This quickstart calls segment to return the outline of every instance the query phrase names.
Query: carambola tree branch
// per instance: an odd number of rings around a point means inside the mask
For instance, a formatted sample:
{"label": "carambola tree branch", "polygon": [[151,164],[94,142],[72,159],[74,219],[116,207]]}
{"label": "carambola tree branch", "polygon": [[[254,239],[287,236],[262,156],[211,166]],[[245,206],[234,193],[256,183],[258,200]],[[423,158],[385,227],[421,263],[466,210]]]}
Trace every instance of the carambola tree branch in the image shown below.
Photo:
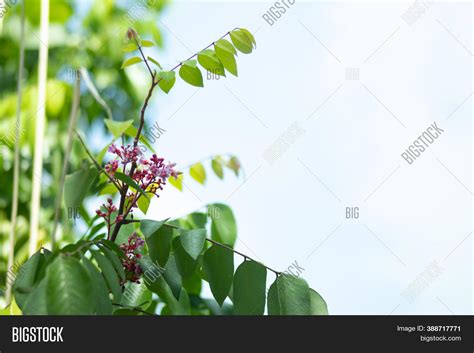
{"label": "carambola tree branch", "polygon": [[[140,43],[139,37],[135,30],[130,29],[127,33],[129,39],[133,39],[151,76],[151,83],[148,92],[141,109],[139,125],[134,140],[133,146],[137,148],[145,122],[145,114],[151,98],[156,87],[164,78],[157,78],[157,74],[151,70],[147,58],[143,52],[142,46]],[[124,185],[124,187],[120,193],[120,200],[118,212],[118,215],[122,215],[124,220],[128,214],[129,210],[124,213],[125,202],[128,190],[128,185]],[[174,71],[181,67],[183,63],[192,59],[205,50],[216,44],[216,42],[213,42],[199,52],[194,54],[187,59],[174,66],[170,71]],[[118,220],[115,225],[109,240],[115,241],[116,238],[123,223],[123,220]],[[131,178],[137,167],[136,162],[133,162],[128,174]],[[229,31],[219,38],[220,41],[232,33]]]}

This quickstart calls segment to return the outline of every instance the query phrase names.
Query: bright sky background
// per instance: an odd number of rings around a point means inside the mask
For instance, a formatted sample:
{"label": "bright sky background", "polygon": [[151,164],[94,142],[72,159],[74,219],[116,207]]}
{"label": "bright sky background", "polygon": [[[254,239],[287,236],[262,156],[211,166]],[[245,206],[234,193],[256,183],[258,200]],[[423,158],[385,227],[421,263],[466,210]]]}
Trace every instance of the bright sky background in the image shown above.
{"label": "bright sky background", "polygon": [[[303,276],[326,300],[331,314],[473,314],[472,227],[472,15],[470,4],[434,4],[413,23],[409,24],[401,17],[414,2],[390,4],[362,3],[296,2],[272,27],[261,18],[273,3],[248,1],[229,2],[174,1],[161,19],[166,45],[158,59],[167,67],[171,67],[235,27],[246,27],[256,35],[256,52],[238,57],[239,77],[205,82],[205,89],[196,89],[179,81],[170,95],[156,98],[148,121],[157,120],[166,133],[156,144],[159,154],[183,167],[213,154],[234,153],[242,160],[247,178],[237,179],[228,172],[223,182],[211,175],[205,188],[187,178],[187,190],[181,193],[170,187],[151,207],[147,217],[157,219],[184,215],[212,202],[224,201],[232,207],[238,220],[239,240],[236,247],[274,268],[284,270],[295,261],[305,269]],[[435,121],[445,132],[411,166],[399,155]],[[263,155],[294,122],[305,132],[272,164]],[[345,219],[345,207],[360,207],[359,219]],[[346,68],[357,68],[360,76],[356,81],[346,76]]]}

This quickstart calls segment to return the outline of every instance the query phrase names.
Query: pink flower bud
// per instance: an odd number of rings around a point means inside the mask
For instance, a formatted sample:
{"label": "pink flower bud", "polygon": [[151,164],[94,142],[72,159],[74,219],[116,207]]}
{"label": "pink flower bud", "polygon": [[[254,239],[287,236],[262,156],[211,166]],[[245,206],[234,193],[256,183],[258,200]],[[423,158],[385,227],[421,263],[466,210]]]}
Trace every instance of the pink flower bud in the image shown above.
{"label": "pink flower bud", "polygon": [[127,37],[129,40],[137,38],[138,36],[137,32],[132,28],[129,28],[127,31]]}

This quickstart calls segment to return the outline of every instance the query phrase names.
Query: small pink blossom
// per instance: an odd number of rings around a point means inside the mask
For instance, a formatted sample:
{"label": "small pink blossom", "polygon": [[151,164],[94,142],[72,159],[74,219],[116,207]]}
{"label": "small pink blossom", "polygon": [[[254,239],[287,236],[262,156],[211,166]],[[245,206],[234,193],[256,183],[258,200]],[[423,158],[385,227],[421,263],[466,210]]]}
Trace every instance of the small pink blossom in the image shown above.
{"label": "small pink blossom", "polygon": [[119,164],[118,160],[112,160],[112,161],[106,164],[105,166],[105,170],[110,176],[114,176],[119,166]]}
{"label": "small pink blossom", "polygon": [[[99,217],[103,217],[107,222],[110,222],[110,217],[113,212],[117,211],[117,207],[113,204],[113,202],[111,198],[107,198],[107,203],[102,205],[101,206],[97,211],[96,209],[96,213]],[[105,210],[105,212],[103,211],[101,210]]]}
{"label": "small pink blossom", "polygon": [[[115,144],[110,144],[108,151],[115,155],[115,159],[112,160],[105,165],[105,171],[109,176],[114,177],[116,172],[119,168],[120,162],[123,166],[123,173],[127,173],[125,169],[128,164],[132,162],[135,167],[132,177],[133,180],[144,190],[150,191],[157,196],[157,191],[163,189],[161,185],[165,185],[168,178],[172,177],[177,178],[180,173],[175,169],[176,163],[165,163],[165,159],[153,154],[148,160],[143,154],[140,148],[129,145],[117,147]],[[137,207],[135,202],[131,207]],[[133,200],[134,195],[129,195]],[[148,190],[149,186],[152,190]]]}
{"label": "small pink blossom", "polygon": [[122,155],[120,149],[115,146],[116,145],[112,143],[109,147],[107,151],[117,155],[118,157],[122,158]]}
{"label": "small pink blossom", "polygon": [[136,283],[140,283],[139,279],[143,272],[142,268],[138,263],[138,261],[142,256],[140,252],[145,242],[135,231],[133,234],[129,236],[127,243],[124,243],[119,246],[124,253],[126,257],[122,259],[122,264],[124,268],[126,275],[126,281],[122,281],[122,286],[127,280]]}
{"label": "small pink blossom", "polygon": [[[177,178],[180,173],[175,168],[176,164],[171,162],[165,163],[165,159],[161,158],[154,154],[147,160],[139,148],[129,144],[125,146],[118,146],[111,144],[107,150],[116,156],[105,165],[105,171],[116,185],[123,185],[123,181],[116,178],[115,174],[118,171],[130,175],[133,180],[139,185],[141,189],[158,197],[158,192],[163,190],[163,186],[170,177]],[[127,202],[122,214],[117,216],[113,223],[111,219],[111,214],[117,210],[117,209],[110,198],[107,204],[102,205],[100,209],[96,211],[97,215],[104,218],[107,222],[109,227],[114,224],[123,222],[129,214],[133,220],[133,210],[138,207],[138,199],[143,196],[136,191],[128,190],[126,197]],[[127,167],[130,163],[131,165],[127,170]],[[130,174],[133,168],[133,175]]]}

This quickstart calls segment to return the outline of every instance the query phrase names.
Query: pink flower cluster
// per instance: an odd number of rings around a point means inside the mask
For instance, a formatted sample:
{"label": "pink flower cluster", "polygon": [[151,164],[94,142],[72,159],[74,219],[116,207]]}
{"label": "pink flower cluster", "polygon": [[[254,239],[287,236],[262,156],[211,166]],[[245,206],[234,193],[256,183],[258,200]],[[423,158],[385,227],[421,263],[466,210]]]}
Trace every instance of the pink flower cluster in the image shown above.
{"label": "pink flower cluster", "polygon": [[114,176],[115,172],[119,169],[119,163],[123,164],[123,169],[125,173],[125,171],[127,164],[132,163],[136,163],[141,156],[142,156],[142,152],[139,147],[134,147],[130,145],[117,147],[115,144],[111,144],[108,149],[108,152],[115,154],[118,158],[111,161],[105,165],[105,170],[109,175]]}
{"label": "pink flower cluster", "polygon": [[[107,198],[107,203],[102,205],[100,209],[96,210],[96,214],[100,217],[103,217],[109,224],[111,219],[110,216],[111,216],[113,212],[117,211],[117,208],[113,203],[111,198]],[[118,216],[115,221],[116,222],[118,221],[120,216]]]}
{"label": "pink flower cluster", "polygon": [[[179,174],[174,168],[176,164],[172,163],[165,163],[163,158],[158,158],[154,153],[149,160],[145,159],[140,159],[137,169],[134,171],[133,178],[140,186],[144,191],[150,184],[155,184],[156,189],[162,189],[161,185],[166,184],[166,180],[171,176],[177,178]],[[155,189],[151,191],[157,196]]]}
{"label": "pink flower cluster", "polygon": [[169,177],[177,178],[180,173],[174,169],[176,163],[165,163],[164,158],[158,158],[156,154],[154,154],[148,159],[144,158],[142,152],[139,147],[134,147],[130,145],[117,147],[113,144],[111,144],[108,151],[116,155],[117,158],[111,161],[105,165],[105,170],[112,178],[119,167],[120,162],[123,166],[123,173],[127,174],[126,168],[129,163],[134,163],[135,167],[132,178],[143,190],[147,190],[150,185],[154,184],[154,190],[149,190],[157,196],[156,191],[162,189],[161,185],[164,185]]}
{"label": "pink flower cluster", "polygon": [[120,195],[126,199],[121,200],[121,212],[117,215],[115,220],[111,220],[111,214],[118,210],[109,197],[106,204],[102,205],[100,209],[96,211],[97,215],[105,219],[108,226],[108,237],[110,236],[111,226],[117,224],[114,230],[116,235],[116,227],[121,225],[125,221],[130,221],[126,216],[130,216],[133,221],[133,209],[138,207],[138,199],[142,197],[142,193],[128,188],[123,182],[116,177],[116,172],[118,171],[131,177],[144,192],[153,194],[158,197],[158,190],[163,190],[162,185],[165,185],[167,180],[171,177],[177,178],[180,173],[174,169],[175,163],[165,163],[164,158],[158,158],[155,153],[148,159],[144,158],[142,151],[137,147],[130,145],[117,147],[112,143],[107,150],[116,156],[105,165],[105,171],[108,175],[113,183],[123,192],[127,191],[126,195]]}
{"label": "pink flower cluster", "polygon": [[140,251],[144,244],[144,240],[135,232],[128,238],[128,242],[120,245],[120,247],[124,253],[125,257],[122,261],[126,276],[126,281],[122,283],[122,286],[127,280],[135,283],[140,283],[139,279],[143,272],[141,267],[138,262],[142,255],[139,251]]}
{"label": "pink flower cluster", "polygon": [[109,175],[113,177],[115,174],[115,173],[119,166],[119,161],[117,160],[113,160],[105,165],[105,170]]}

